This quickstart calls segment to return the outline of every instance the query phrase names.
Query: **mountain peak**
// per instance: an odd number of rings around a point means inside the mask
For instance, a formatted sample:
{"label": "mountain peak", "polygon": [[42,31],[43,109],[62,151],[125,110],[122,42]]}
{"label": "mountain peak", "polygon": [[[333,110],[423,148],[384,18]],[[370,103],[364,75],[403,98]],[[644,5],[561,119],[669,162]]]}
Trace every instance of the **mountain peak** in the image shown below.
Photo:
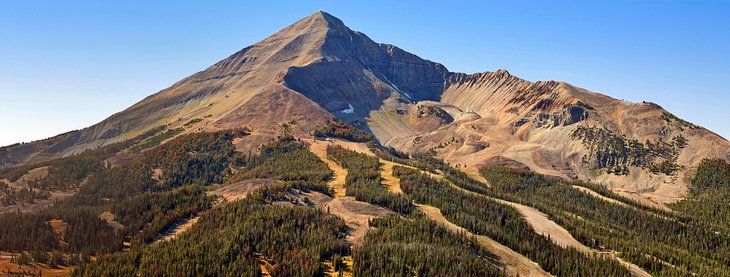
{"label": "mountain peak", "polygon": [[[579,153],[589,159],[604,155],[573,135],[574,124],[611,129],[605,134],[639,141],[673,141],[686,137],[689,142],[684,153],[675,157],[677,166],[693,167],[704,157],[715,156],[730,157],[730,144],[725,140],[648,105],[634,105],[557,82],[532,82],[521,79],[504,70],[472,74],[452,73],[441,64],[423,59],[393,45],[377,43],[362,33],[350,29],[339,19],[323,11],[316,11],[270,36],[153,95],[91,127],[46,141],[0,149],[0,166],[34,163],[71,155],[88,149],[124,141],[158,128],[196,132],[246,127],[256,130],[258,137],[250,142],[250,149],[278,133],[282,124],[290,125],[292,135],[306,135],[333,117],[352,124],[366,127],[383,143],[405,152],[435,152],[455,164],[469,163],[469,168],[488,163],[493,157],[517,157],[515,161],[550,175],[591,180],[598,177],[590,174],[596,168],[605,170],[602,178],[610,177],[604,161],[565,163]],[[641,183],[652,189],[675,185],[673,176],[666,176],[667,183],[652,172],[635,170],[630,183]],[[536,155],[514,154],[528,148]],[[609,166],[631,166],[615,162]],[[545,148],[532,148],[543,144]]]}
{"label": "mountain peak", "polygon": [[340,20],[334,16],[324,11],[320,10],[319,10],[314,13],[306,17],[316,17],[324,19],[328,21],[332,21],[332,20],[341,22],[341,20]]}
{"label": "mountain peak", "polygon": [[324,11],[320,10],[309,16],[312,17],[317,17],[327,21],[330,25],[331,26],[339,28],[342,27],[346,27],[343,21],[336,17]]}
{"label": "mountain peak", "polygon": [[291,28],[299,30],[319,31],[322,30],[348,30],[347,26],[339,19],[332,15],[326,12],[320,10],[308,16],[301,19],[288,27],[287,29]]}
{"label": "mountain peak", "polygon": [[198,74],[197,79],[217,78],[214,76],[231,76],[250,72],[256,68],[260,69],[256,76],[265,79],[274,79],[274,76],[279,76],[290,67],[300,67],[322,59],[325,55],[324,47],[327,41],[339,37],[349,37],[350,31],[341,20],[323,11],[318,11],[299,20],[257,43],[245,48],[212,66],[207,70]]}

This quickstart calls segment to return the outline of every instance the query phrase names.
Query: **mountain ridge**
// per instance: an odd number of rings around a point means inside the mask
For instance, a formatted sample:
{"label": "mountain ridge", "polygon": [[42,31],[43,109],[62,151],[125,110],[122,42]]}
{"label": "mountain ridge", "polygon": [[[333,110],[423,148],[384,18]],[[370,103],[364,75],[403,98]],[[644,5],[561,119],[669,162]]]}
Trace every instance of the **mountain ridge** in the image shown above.
{"label": "mountain ridge", "polygon": [[[55,139],[0,148],[0,165],[5,167],[39,162],[130,139],[155,128],[183,128],[185,133],[247,127],[255,132],[241,143],[252,149],[279,134],[283,125],[296,136],[306,136],[328,119],[334,117],[369,130],[385,145],[407,152],[434,152],[451,163],[470,168],[479,168],[494,160],[507,159],[524,165],[540,173],[568,178],[594,181],[664,203],[679,199],[686,191],[684,173],[706,157],[730,159],[730,143],[712,132],[677,118],[655,104],[626,102],[557,81],[528,81],[512,75],[506,70],[468,74],[449,71],[444,65],[421,58],[392,45],[373,42],[365,33],[351,30],[339,19],[323,11],[318,11],[196,73],[189,76],[94,125]],[[600,135],[621,149],[603,149],[599,142],[584,139],[579,127],[609,130]],[[652,161],[635,161],[624,152],[637,150],[623,144],[642,142],[641,151],[660,151]],[[661,162],[684,168],[678,171],[650,172]],[[663,145],[675,139],[686,140],[684,147]],[[619,169],[629,171],[625,176],[610,172]],[[452,119],[444,120],[445,113]]]}

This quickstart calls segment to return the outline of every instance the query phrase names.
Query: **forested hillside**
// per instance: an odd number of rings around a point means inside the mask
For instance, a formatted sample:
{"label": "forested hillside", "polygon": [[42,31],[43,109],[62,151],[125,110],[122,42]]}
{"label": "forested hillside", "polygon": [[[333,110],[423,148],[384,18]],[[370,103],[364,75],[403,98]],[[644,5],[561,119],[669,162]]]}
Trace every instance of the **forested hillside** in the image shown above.
{"label": "forested hillside", "polygon": [[[36,213],[11,213],[0,214],[0,251],[27,253],[34,262],[49,263],[49,255],[55,253],[56,258],[51,267],[62,265],[77,265],[95,256],[115,252],[128,247],[137,247],[151,242],[162,232],[182,220],[193,216],[212,207],[213,198],[206,195],[204,186],[221,181],[233,164],[242,158],[233,152],[232,139],[247,135],[243,129],[210,133],[196,133],[179,137],[169,142],[144,152],[123,166],[111,167],[106,160],[111,156],[135,145],[142,140],[138,139],[42,164],[50,168],[47,177],[30,183],[31,188],[44,189],[61,188],[76,191],[73,196],[54,203],[49,207]],[[30,167],[7,170],[4,177],[11,179],[28,171]],[[162,174],[153,178],[154,170],[161,170]],[[104,212],[112,214],[111,218],[103,218]],[[55,221],[60,227],[51,226]]]}
{"label": "forested hillside", "polygon": [[[730,274],[730,243],[727,198],[730,192],[730,165],[721,160],[704,160],[693,177],[690,197],[671,206],[674,212],[652,208],[615,194],[600,185],[548,177],[520,168],[485,166],[480,171],[486,182],[481,182],[428,153],[410,155],[380,146],[377,142],[360,143],[365,152],[354,151],[332,142],[326,148],[326,158],[346,169],[345,195],[358,203],[373,204],[393,211],[393,216],[373,216],[367,223],[367,232],[361,243],[354,244],[345,238],[353,232],[346,218],[331,213],[326,203],[336,200],[330,183],[335,174],[301,139],[285,134],[261,147],[257,153],[248,156],[236,151],[233,140],[249,135],[246,130],[190,133],[140,148],[150,139],[170,132],[162,130],[140,139],[33,166],[6,170],[2,174],[8,181],[19,180],[35,167],[48,167],[48,175],[28,183],[37,192],[65,189],[76,193],[36,212],[12,212],[0,214],[0,251],[13,254],[13,262],[37,268],[72,269],[75,276],[161,276],[183,272],[192,275],[301,276],[341,275],[468,276],[509,276],[506,261],[475,236],[485,236],[536,263],[543,270],[557,276],[628,276],[635,273],[624,260],[656,276],[725,276]],[[557,244],[553,239],[536,231],[522,213],[504,200],[537,208],[593,252]],[[212,191],[257,179],[273,180],[232,201]],[[474,235],[455,232],[425,215],[416,205],[427,205],[438,209],[449,223],[464,229]],[[400,194],[384,186],[384,174],[392,174],[400,183]],[[171,239],[162,239],[168,232],[189,221],[193,225]],[[112,165],[109,157],[121,154],[132,158]],[[321,136],[356,138],[326,131]],[[384,171],[383,161],[395,163],[391,172]]]}

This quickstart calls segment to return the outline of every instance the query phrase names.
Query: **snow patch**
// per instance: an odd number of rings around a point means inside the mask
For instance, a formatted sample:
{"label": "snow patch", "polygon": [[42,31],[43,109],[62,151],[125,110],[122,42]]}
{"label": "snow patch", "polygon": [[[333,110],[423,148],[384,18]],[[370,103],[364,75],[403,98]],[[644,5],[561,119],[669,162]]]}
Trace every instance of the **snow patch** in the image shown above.
{"label": "snow patch", "polygon": [[348,108],[341,110],[340,112],[347,114],[354,114],[355,112],[354,107],[350,104],[348,104]]}
{"label": "snow patch", "polygon": [[396,91],[401,92],[401,90],[392,82],[386,77],[388,76],[383,75],[383,77]]}

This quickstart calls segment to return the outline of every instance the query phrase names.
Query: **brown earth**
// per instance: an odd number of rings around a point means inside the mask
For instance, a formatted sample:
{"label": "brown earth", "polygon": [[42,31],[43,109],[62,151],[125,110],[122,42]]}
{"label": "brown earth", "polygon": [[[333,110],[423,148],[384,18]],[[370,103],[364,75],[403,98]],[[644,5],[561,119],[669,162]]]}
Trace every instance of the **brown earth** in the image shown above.
{"label": "brown earth", "polygon": [[380,159],[381,167],[381,173],[383,180],[383,184],[387,187],[389,191],[393,193],[402,194],[403,192],[400,187],[400,178],[393,176],[393,167],[396,165],[401,165],[386,160]]}
{"label": "brown earth", "polygon": [[353,260],[352,256],[345,256],[341,258],[345,268],[340,272],[335,271],[331,260],[326,260],[323,264],[323,268],[324,266],[323,272],[324,276],[335,277],[349,277],[353,276],[352,272],[353,264]]}
{"label": "brown earth", "polygon": [[106,212],[102,212],[99,216],[99,218],[105,221],[108,225],[116,230],[120,230],[124,228],[124,225],[119,222],[115,220],[115,215],[109,211],[104,211]]}
{"label": "brown earth", "polygon": [[221,185],[207,193],[210,195],[220,196],[223,200],[223,202],[231,202],[245,198],[247,194],[263,186],[278,183],[279,181],[267,179],[248,179],[233,184]]}
{"label": "brown earth", "polygon": [[396,215],[393,211],[364,202],[358,201],[351,197],[348,196],[334,199],[322,207],[321,210],[325,212],[339,217],[343,219],[348,227],[351,229],[346,238],[347,242],[352,245],[357,245],[361,244],[369,228],[369,219],[376,217],[381,217],[391,215]]}
{"label": "brown earth", "polygon": [[333,176],[331,180],[328,181],[328,187],[334,191],[334,197],[338,198],[346,196],[345,179],[346,179],[347,171],[338,164],[327,157],[326,149],[328,145],[332,145],[333,143],[316,140],[303,140],[308,142],[310,151],[319,157],[322,161],[326,163],[333,172]]}
{"label": "brown earth", "polygon": [[51,276],[55,277],[66,276],[70,276],[74,268],[70,267],[62,266],[56,269],[50,268],[46,265],[37,263],[32,263],[25,265],[19,265],[11,262],[11,260],[8,255],[2,255],[2,258],[0,258],[0,276],[38,276],[39,274],[42,276]]}
{"label": "brown earth", "polygon": [[49,221],[49,223],[53,230],[58,236],[62,238],[68,228],[68,224],[59,219],[53,219]]}
{"label": "brown earth", "polygon": [[153,243],[172,240],[191,228],[199,219],[200,215],[194,217],[186,219],[174,225],[164,232],[158,236],[161,237],[153,242]]}

